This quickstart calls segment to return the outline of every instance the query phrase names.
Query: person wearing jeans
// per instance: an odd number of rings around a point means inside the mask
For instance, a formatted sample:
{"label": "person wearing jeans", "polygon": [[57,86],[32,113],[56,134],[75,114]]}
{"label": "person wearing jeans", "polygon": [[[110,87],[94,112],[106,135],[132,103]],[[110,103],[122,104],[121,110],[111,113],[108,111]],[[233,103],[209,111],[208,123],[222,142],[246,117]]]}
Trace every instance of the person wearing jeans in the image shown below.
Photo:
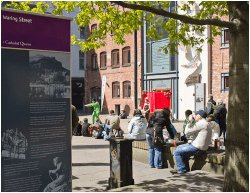
{"label": "person wearing jeans", "polygon": [[208,147],[211,142],[212,134],[212,129],[210,125],[206,120],[207,114],[204,110],[194,111],[195,115],[195,119],[196,123],[192,124],[194,120],[192,113],[189,117],[189,120],[187,126],[186,124],[185,133],[186,135],[193,134],[193,138],[191,143],[189,143],[182,145],[178,146],[176,150],[174,151],[174,155],[176,163],[176,167],[177,169],[169,171],[173,174],[177,174],[176,173],[182,174],[188,172],[189,170],[188,158],[192,156],[197,155],[205,154]]}
{"label": "person wearing jeans", "polygon": [[162,168],[162,147],[154,147],[152,143],[153,139],[153,136],[148,134],[146,134],[146,139],[148,144],[149,154],[149,166],[153,168],[153,167],[158,168]]}
{"label": "person wearing jeans", "polygon": [[188,158],[192,156],[205,154],[206,152],[207,151],[203,151],[196,148],[191,144],[188,143],[183,145],[178,146],[176,150],[174,151],[174,155],[178,171],[178,173],[185,173],[189,171],[189,165]]}
{"label": "person wearing jeans", "polygon": [[154,167],[158,169],[161,169],[163,165],[162,156],[162,148],[160,145],[159,147],[153,146],[153,142],[152,144],[154,133],[154,128],[156,131],[156,135],[162,137],[163,134],[162,129],[163,129],[165,125],[167,129],[172,140],[175,137],[171,128],[171,125],[169,117],[170,115],[170,110],[167,108],[162,109],[164,110],[156,110],[150,119],[148,123],[148,126],[146,130],[146,139],[148,144],[149,152],[149,166],[153,168]]}

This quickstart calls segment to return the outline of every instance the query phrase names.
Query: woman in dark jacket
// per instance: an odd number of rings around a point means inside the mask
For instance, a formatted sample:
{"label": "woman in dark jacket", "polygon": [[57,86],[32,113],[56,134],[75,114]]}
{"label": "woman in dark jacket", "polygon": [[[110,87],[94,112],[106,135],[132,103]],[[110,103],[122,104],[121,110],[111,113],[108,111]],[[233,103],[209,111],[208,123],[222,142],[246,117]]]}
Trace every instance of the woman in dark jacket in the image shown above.
{"label": "woman in dark jacket", "polygon": [[156,134],[157,136],[161,136],[163,135],[162,130],[165,125],[167,129],[171,138],[173,139],[174,137],[174,135],[171,128],[171,125],[169,117],[170,115],[170,110],[167,108],[162,109],[164,110],[159,111],[155,111],[151,118],[150,118],[146,132],[146,139],[148,144],[149,152],[149,166],[153,168],[154,167],[158,168],[156,169],[161,169],[162,167],[162,148],[161,146],[157,147],[152,144],[154,132],[154,127],[156,130]]}

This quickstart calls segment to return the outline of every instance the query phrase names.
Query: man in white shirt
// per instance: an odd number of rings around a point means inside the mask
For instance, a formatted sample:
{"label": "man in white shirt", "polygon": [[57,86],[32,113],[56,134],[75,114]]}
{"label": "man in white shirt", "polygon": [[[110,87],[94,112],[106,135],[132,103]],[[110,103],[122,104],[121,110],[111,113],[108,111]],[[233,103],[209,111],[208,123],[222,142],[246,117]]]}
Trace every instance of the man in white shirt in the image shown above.
{"label": "man in white shirt", "polygon": [[211,128],[206,120],[207,114],[204,110],[200,110],[198,111],[194,111],[195,115],[195,119],[196,123],[192,126],[191,124],[194,120],[192,113],[189,117],[189,120],[187,126],[186,124],[185,133],[186,135],[193,134],[193,138],[191,142],[183,145],[178,146],[176,150],[174,152],[174,156],[176,161],[177,169],[169,171],[174,174],[177,173],[182,174],[188,172],[189,166],[187,159],[188,158],[192,156],[205,154],[211,142],[212,133],[212,129]]}

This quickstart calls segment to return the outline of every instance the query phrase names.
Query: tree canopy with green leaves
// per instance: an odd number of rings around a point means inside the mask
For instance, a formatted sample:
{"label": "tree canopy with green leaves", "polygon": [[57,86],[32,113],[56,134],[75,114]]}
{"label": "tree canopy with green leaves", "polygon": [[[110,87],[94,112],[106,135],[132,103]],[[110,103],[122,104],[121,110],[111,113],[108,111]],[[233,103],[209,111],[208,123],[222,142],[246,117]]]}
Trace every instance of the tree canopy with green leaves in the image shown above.
{"label": "tree canopy with green leaves", "polygon": [[[97,30],[93,32],[87,40],[78,39],[74,34],[71,39],[72,44],[79,45],[83,51],[99,48],[106,45],[107,36],[113,31],[113,39],[118,44],[125,44],[124,34],[132,34],[134,30],[137,30],[146,23],[148,24],[147,31],[147,36],[153,40],[157,41],[164,34],[157,29],[163,29],[168,32],[169,43],[161,48],[167,53],[169,50],[172,54],[178,51],[176,48],[180,44],[191,47],[196,46],[199,51],[201,51],[200,45],[207,41],[212,44],[215,36],[221,35],[221,28],[225,27],[229,29],[230,64],[229,69],[230,86],[229,97],[229,104],[226,145],[226,156],[224,170],[224,191],[249,191],[249,1],[202,1],[198,2],[192,1],[182,2],[178,2],[176,10],[171,11],[169,8],[171,1],[81,1],[77,2],[71,1],[52,1],[52,14],[59,15],[63,15],[64,11],[70,12],[75,10],[79,11],[74,20],[79,27],[83,27],[89,25],[94,20],[98,21],[98,26]],[[36,8],[30,8],[31,1],[19,2],[11,1],[10,6],[15,9],[44,13],[50,4],[43,2],[36,2]],[[195,36],[193,32],[204,32],[207,26],[211,28],[212,37],[206,37]],[[226,21],[221,19],[224,16],[229,16],[229,20]],[[197,9],[193,6],[198,6],[198,11],[193,14],[192,11]]]}
{"label": "tree canopy with green leaves", "polygon": [[[144,25],[145,20],[149,25],[147,34],[152,40],[157,41],[160,37],[164,35],[163,32],[158,33],[157,29],[161,28],[168,32],[169,44],[163,47],[166,53],[170,50],[172,54],[176,51],[176,47],[181,43],[185,46],[194,46],[196,45],[200,52],[202,51],[199,45],[205,42],[206,38],[199,37],[195,37],[191,35],[187,35],[187,32],[199,31],[201,34],[205,29],[205,25],[212,25],[211,29],[213,36],[207,39],[208,42],[213,43],[213,38],[218,35],[221,35],[221,27],[230,27],[234,28],[234,24],[231,22],[219,20],[220,16],[228,15],[227,3],[223,1],[200,2],[201,9],[197,14],[193,16],[188,15],[194,5],[194,1],[186,3],[181,6],[178,3],[176,7],[188,13],[181,15],[176,12],[178,11],[170,12],[168,11],[171,1],[139,1],[123,2],[116,1],[112,2],[106,1],[80,1],[76,2],[72,1],[52,1],[53,14],[58,15],[63,15],[63,11],[71,12],[77,9],[80,11],[76,16],[74,20],[79,27],[83,27],[89,25],[94,19],[98,21],[99,24],[97,29],[87,40],[77,39],[76,35],[72,35],[72,43],[81,47],[83,51],[99,48],[106,45],[107,36],[113,31],[113,38],[116,44],[125,44],[124,34],[132,34],[134,30],[139,30],[139,27]],[[43,2],[36,2],[37,7],[32,9],[30,7],[31,2],[27,1],[18,3],[14,1],[9,5],[17,9],[21,9],[26,11],[30,11],[44,13],[50,6],[50,4]],[[126,10],[124,7],[130,8]]]}

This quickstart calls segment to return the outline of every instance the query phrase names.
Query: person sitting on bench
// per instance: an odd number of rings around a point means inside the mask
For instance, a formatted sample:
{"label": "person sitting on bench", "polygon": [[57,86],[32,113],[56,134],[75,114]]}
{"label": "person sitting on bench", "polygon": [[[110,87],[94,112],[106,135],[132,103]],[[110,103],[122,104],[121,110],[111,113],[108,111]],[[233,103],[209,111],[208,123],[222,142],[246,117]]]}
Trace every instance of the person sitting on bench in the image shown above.
{"label": "person sitting on bench", "polygon": [[108,136],[111,131],[111,134],[113,134],[117,137],[123,134],[119,131],[123,131],[122,130],[120,126],[120,120],[119,116],[114,113],[114,110],[110,110],[110,114],[108,118],[105,121],[105,130]]}
{"label": "person sitting on bench", "polygon": [[212,130],[210,126],[206,120],[207,114],[204,110],[200,110],[198,111],[194,111],[195,115],[195,120],[196,122],[193,126],[192,123],[194,120],[193,114],[189,115],[189,120],[186,126],[185,131],[185,135],[193,134],[193,138],[191,142],[192,143],[188,143],[181,145],[180,144],[174,152],[174,155],[177,169],[176,169],[169,171],[173,174],[183,174],[189,171],[189,167],[188,158],[192,156],[205,154],[211,142],[212,132]]}

